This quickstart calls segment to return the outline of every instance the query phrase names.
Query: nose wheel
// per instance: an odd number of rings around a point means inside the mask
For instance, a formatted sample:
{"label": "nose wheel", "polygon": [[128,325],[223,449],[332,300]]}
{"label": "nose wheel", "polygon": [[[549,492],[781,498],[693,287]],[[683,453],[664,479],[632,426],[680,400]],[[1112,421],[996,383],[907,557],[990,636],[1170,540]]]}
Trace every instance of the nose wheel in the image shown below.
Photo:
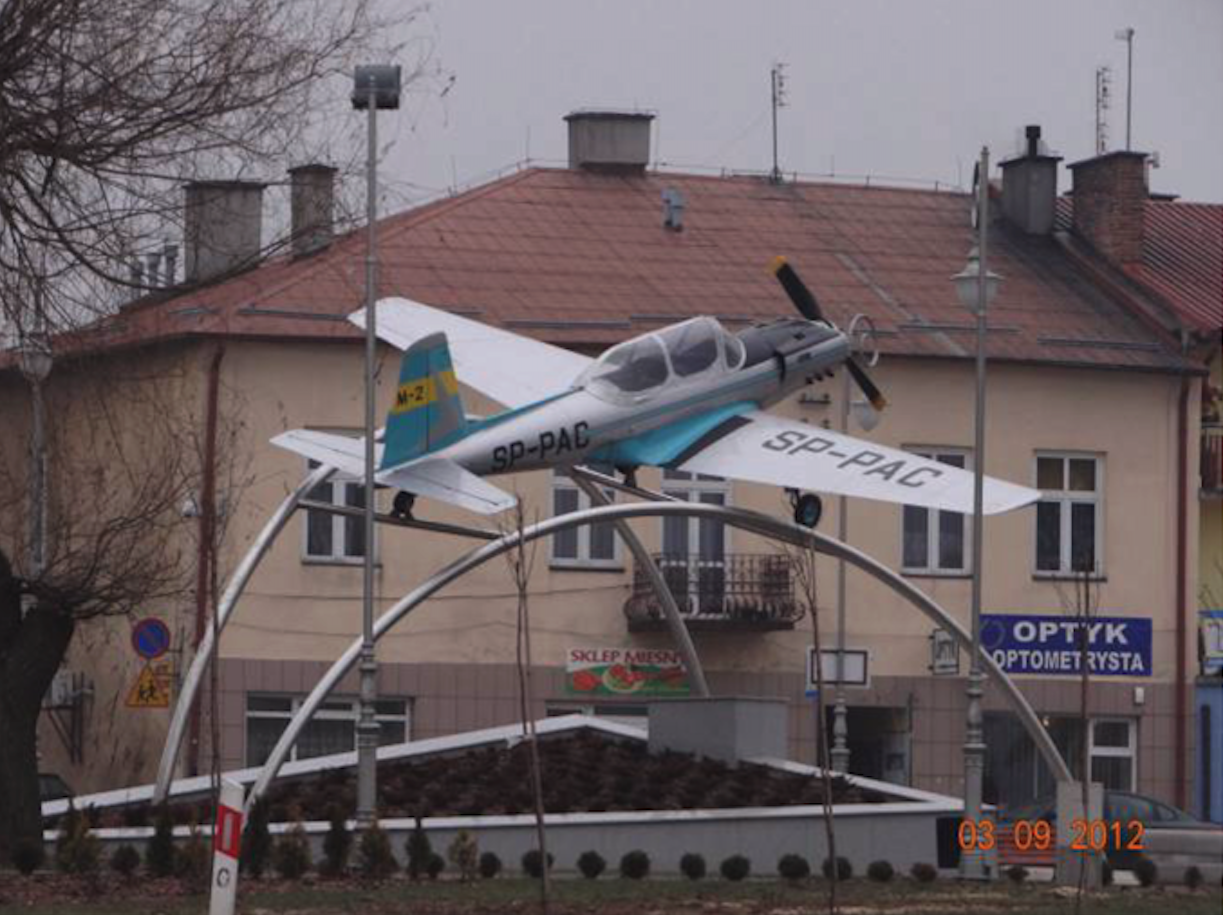
{"label": "nose wheel", "polygon": [[811,529],[817,526],[822,516],[823,506],[822,500],[818,495],[811,493],[803,493],[795,489],[787,490],[793,511],[794,524]]}
{"label": "nose wheel", "polygon": [[401,490],[395,494],[392,506],[391,517],[406,520],[413,520],[412,512],[416,498],[415,494]]}

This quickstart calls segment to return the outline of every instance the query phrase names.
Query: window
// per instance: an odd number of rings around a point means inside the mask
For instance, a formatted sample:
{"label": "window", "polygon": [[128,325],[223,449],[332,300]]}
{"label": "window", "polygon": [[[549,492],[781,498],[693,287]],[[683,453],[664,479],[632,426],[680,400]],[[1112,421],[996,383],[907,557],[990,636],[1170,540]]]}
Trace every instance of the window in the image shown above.
{"label": "window", "polygon": [[[359,716],[359,701],[354,698],[333,698],[324,702],[300,734],[289,759],[302,759],[354,750],[356,746],[356,726]],[[297,696],[248,694],[246,717],[246,765],[251,766],[263,765],[292,717],[300,707],[303,697]],[[376,720],[380,723],[379,745],[399,744],[409,740],[409,701],[402,698],[384,698],[375,701]]]}
{"label": "window", "polygon": [[[985,743],[991,748],[986,758],[984,793],[986,802],[1022,806],[1046,799],[1055,793],[1055,782],[1034,744],[1017,717],[1010,712],[986,712],[985,717]],[[1136,720],[1124,718],[1094,718],[1089,721],[1089,754],[1092,780],[1101,782],[1109,791],[1132,791],[1136,782],[1137,729]],[[1076,778],[1081,777],[1083,754],[1083,729],[1078,718],[1069,716],[1049,716],[1044,719],[1046,729]]]}
{"label": "window", "polygon": [[[556,567],[620,569],[619,547],[613,524],[607,522],[585,525],[553,534],[551,538],[551,565]],[[558,472],[553,475],[553,517],[592,507],[589,498],[566,476]],[[614,491],[605,490],[605,495],[614,502]]]}
{"label": "window", "polygon": [[[662,519],[662,557],[658,565],[682,612],[722,614],[725,594],[726,528],[722,522],[692,517],[669,516]],[[663,491],[666,496],[685,501],[722,506],[729,504],[730,486],[722,477],[668,470],[663,475]]]}
{"label": "window", "polygon": [[[968,523],[966,516],[959,513],[914,506],[903,506],[903,533],[902,566],[904,572],[927,574],[963,574],[969,571],[966,546]],[[917,455],[962,469],[968,469],[968,457],[965,451],[944,449],[930,450],[912,449]]]}
{"label": "window", "polygon": [[[364,519],[360,516],[351,516],[306,510],[304,557],[310,561],[354,563],[364,558]],[[313,488],[307,495],[308,500],[355,508],[364,508],[365,489],[361,482],[337,473],[328,481]],[[311,472],[320,465],[317,461],[309,461]]]}
{"label": "window", "polygon": [[1041,575],[1070,575],[1084,572],[1095,575],[1102,574],[1102,459],[1096,456],[1067,454],[1038,454],[1036,460],[1037,487],[1043,492],[1036,513],[1036,574]]}

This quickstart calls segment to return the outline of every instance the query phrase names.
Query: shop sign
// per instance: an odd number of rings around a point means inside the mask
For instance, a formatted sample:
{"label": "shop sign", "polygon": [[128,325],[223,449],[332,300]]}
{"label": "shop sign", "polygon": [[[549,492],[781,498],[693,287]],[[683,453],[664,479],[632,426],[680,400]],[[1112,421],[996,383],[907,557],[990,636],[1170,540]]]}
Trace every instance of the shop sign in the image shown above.
{"label": "shop sign", "polygon": [[1202,672],[1207,675],[1223,674],[1223,609],[1206,609],[1199,612],[1201,637],[1203,650],[1202,665]]}
{"label": "shop sign", "polygon": [[1083,622],[1064,615],[984,614],[981,619],[981,644],[1006,673],[1078,676],[1081,662],[1080,626],[1086,625],[1088,668],[1092,676],[1151,676],[1152,622],[1151,618],[1098,616]]}
{"label": "shop sign", "polygon": [[678,651],[662,649],[626,648],[570,648],[567,653],[566,676],[566,689],[569,693],[588,697],[632,695],[636,697],[685,696],[691,692],[689,678]]}

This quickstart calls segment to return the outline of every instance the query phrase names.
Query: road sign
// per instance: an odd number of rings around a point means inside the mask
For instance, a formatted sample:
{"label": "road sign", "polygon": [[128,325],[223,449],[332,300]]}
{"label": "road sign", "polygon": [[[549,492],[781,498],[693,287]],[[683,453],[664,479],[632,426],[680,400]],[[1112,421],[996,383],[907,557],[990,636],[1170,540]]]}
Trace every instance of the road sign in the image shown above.
{"label": "road sign", "polygon": [[171,636],[169,628],[160,618],[150,617],[140,621],[133,627],[131,639],[132,645],[137,654],[148,660],[156,659],[166,653],[170,646]]}
{"label": "road sign", "polygon": [[214,915],[230,915],[234,912],[238,874],[242,825],[243,789],[241,785],[229,779],[222,779],[217,815],[213,833],[213,846],[214,854],[209,914]]}
{"label": "road sign", "polygon": [[168,682],[164,679],[157,676],[153,669],[146,665],[129,692],[126,701],[126,705],[131,708],[168,708],[170,704],[170,690]]}

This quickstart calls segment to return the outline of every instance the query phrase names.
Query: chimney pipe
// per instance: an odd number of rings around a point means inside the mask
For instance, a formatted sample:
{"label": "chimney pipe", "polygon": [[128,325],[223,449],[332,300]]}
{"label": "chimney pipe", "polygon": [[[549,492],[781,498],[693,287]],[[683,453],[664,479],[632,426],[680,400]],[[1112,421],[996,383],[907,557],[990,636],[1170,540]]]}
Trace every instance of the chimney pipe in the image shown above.
{"label": "chimney pipe", "polygon": [[1131,151],[1114,151],[1069,165],[1073,178],[1073,227],[1075,232],[1106,258],[1118,264],[1136,263],[1142,260],[1145,207],[1148,192],[1146,182],[1146,153]]}
{"label": "chimney pipe", "polygon": [[1039,142],[1041,135],[1041,129],[1039,125],[1028,125],[1025,129],[1025,133],[1027,141],[1027,157],[1036,157],[1039,153]]}
{"label": "chimney pipe", "polygon": [[1041,129],[1039,125],[1027,125],[1025,129],[1026,143],[1025,155],[1002,161],[1003,182],[1002,205],[1004,217],[1012,224],[1031,235],[1047,235],[1052,232],[1056,211],[1057,181],[1057,165],[1062,158],[1040,153]]}
{"label": "chimney pipe", "polygon": [[189,283],[203,282],[252,266],[261,254],[261,219],[263,183],[237,180],[219,181],[193,181],[185,186],[185,280]]}
{"label": "chimney pipe", "polygon": [[334,219],[334,186],[337,169],[323,164],[312,163],[289,169],[291,189],[291,240],[293,257],[301,257],[327,247],[332,242]]}
{"label": "chimney pipe", "polygon": [[649,113],[600,110],[573,111],[565,117],[568,127],[569,149],[569,168],[610,174],[633,175],[644,174],[649,160],[650,125],[655,115]]}

